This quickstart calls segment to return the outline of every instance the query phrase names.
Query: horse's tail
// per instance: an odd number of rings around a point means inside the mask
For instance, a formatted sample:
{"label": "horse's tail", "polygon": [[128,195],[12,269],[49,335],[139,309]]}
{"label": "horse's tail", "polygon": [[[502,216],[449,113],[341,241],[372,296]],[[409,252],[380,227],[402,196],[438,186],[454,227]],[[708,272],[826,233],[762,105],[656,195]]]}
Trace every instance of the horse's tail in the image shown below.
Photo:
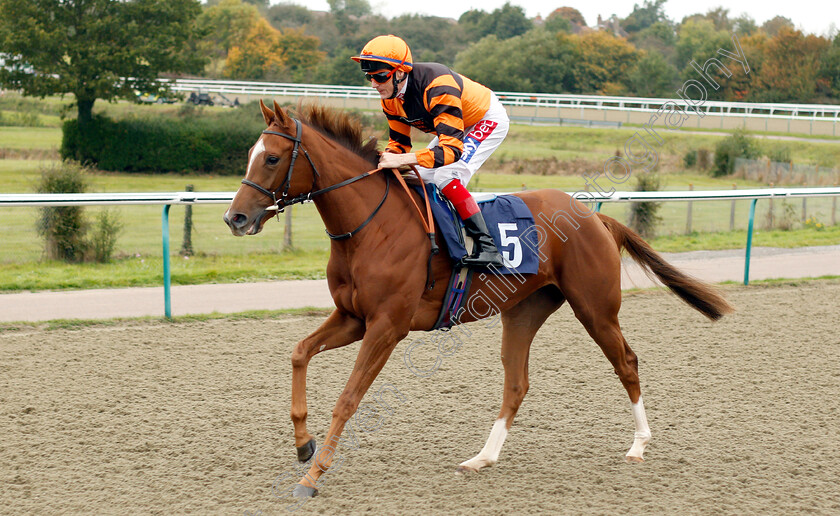
{"label": "horse's tail", "polygon": [[712,320],[716,320],[726,314],[735,310],[715,288],[680,271],[668,263],[634,231],[612,218],[599,213],[600,219],[613,236],[619,249],[624,248],[634,260],[642,266],[648,274],[652,273],[679,297],[688,304]]}

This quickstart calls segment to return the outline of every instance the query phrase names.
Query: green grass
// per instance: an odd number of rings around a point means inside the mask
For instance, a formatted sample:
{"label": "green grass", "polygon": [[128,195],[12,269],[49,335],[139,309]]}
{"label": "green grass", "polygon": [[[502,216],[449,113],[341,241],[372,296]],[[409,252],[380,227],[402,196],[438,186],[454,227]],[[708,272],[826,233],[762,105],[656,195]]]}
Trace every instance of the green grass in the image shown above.
{"label": "green grass", "polygon": [[[819,134],[811,134],[775,131],[750,131],[754,136],[775,136],[799,138],[804,138],[810,140],[818,140],[835,141],[840,140],[840,136],[825,135]],[[727,129],[712,128],[684,127],[677,129],[668,129],[665,133],[677,133],[682,132],[687,134],[694,133],[707,133],[711,134],[728,133],[732,131]],[[622,127],[641,129],[645,126],[642,124],[626,123]]]}
{"label": "green grass", "polygon": [[[662,252],[680,252],[700,250],[712,250],[741,249],[746,247],[747,234],[745,230],[711,233],[699,233],[695,232],[689,235],[671,235],[654,238],[650,242],[655,249]],[[809,228],[785,231],[779,230],[755,230],[753,237],[753,246],[789,248],[812,246],[840,245],[840,226],[827,226],[825,230],[819,231]]]}
{"label": "green grass", "polygon": [[55,150],[60,147],[62,138],[61,129],[56,127],[0,127],[0,148],[7,149],[26,149],[49,150]]}
{"label": "green grass", "polygon": [[[33,125],[39,127],[53,127],[57,128],[61,126],[61,118],[57,115],[52,115],[33,113],[36,121]],[[16,116],[21,113],[18,111],[6,110],[0,109],[0,121],[5,120],[14,121]],[[3,125],[14,125],[7,123]]]}
{"label": "green grass", "polygon": [[[33,291],[48,290],[160,286],[163,282],[162,258],[159,251],[157,256],[139,256],[125,257],[108,264],[69,264],[52,261],[40,261],[35,268],[32,263],[10,263],[0,265],[0,291],[9,292],[27,290]],[[324,277],[328,251],[294,251],[274,253],[249,253],[238,255],[200,255],[187,258],[176,255],[171,257],[171,276],[173,285],[182,285],[302,279],[316,279]]]}

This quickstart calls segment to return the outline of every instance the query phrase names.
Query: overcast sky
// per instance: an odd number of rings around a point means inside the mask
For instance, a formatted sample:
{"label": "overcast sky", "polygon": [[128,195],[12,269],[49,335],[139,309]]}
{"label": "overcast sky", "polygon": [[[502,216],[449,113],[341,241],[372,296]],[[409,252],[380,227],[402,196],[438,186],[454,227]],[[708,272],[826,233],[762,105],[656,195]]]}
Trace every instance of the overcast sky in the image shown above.
{"label": "overcast sky", "polygon": [[[840,2],[836,0],[791,0],[785,1],[753,0],[740,0],[737,7],[729,7],[731,18],[745,12],[755,19],[759,25],[765,21],[779,15],[790,18],[796,26],[807,32],[821,35],[829,32],[832,23],[840,29]],[[471,9],[481,9],[489,12],[505,4],[505,0],[466,0],[462,1],[442,0],[400,0],[369,0],[374,11],[390,18],[403,14],[411,13],[452,17],[456,19],[464,12]],[[642,4],[644,0],[633,1],[603,0],[572,1],[554,0],[511,0],[510,4],[522,6],[528,17],[535,17],[538,13],[544,17],[556,8],[567,5],[577,8],[583,15],[588,25],[594,26],[599,14],[606,18],[613,14],[623,18],[632,11],[634,3]],[[705,11],[726,4],[731,5],[736,3],[717,0],[670,0],[665,5],[666,15],[678,22],[687,15]],[[284,1],[304,6],[311,10],[329,10],[327,0],[271,0],[272,4]]]}

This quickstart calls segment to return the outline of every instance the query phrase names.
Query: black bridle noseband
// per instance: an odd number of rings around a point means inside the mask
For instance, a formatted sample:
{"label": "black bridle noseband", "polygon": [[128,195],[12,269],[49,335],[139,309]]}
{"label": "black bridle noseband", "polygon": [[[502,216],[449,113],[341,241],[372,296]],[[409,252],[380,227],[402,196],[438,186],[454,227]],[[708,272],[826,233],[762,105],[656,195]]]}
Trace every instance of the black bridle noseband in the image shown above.
{"label": "black bridle noseband", "polygon": [[[319,190],[314,190],[320,176],[308,152],[301,146],[302,125],[299,120],[293,119],[296,126],[296,135],[292,136],[288,134],[266,129],[261,133],[280,136],[294,142],[290,163],[285,179],[277,189],[273,192],[247,179],[243,179],[241,183],[251,187],[270,198],[273,204],[264,210],[269,211],[276,211],[278,214],[284,212],[284,207],[310,201],[315,197],[365,178],[369,176],[380,169],[372,170],[339,183]],[[312,169],[313,177],[312,187],[309,192],[290,198],[288,195],[294,166],[300,150],[302,150]],[[326,232],[331,239],[338,240],[348,239],[357,233],[369,223],[382,207],[388,195],[390,183],[386,175],[386,188],[384,196],[375,209],[368,218],[352,231],[337,235]],[[276,195],[282,191],[279,200]]]}

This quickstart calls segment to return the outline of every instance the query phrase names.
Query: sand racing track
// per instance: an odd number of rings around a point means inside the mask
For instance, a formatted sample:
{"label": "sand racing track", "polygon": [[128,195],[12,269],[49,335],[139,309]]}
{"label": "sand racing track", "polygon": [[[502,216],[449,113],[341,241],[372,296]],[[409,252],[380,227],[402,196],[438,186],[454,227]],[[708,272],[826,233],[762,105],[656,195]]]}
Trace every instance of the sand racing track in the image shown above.
{"label": "sand racing track", "polygon": [[[473,336],[428,379],[411,375],[401,357],[409,341],[402,342],[370,392],[389,382],[406,397],[374,432],[359,432],[357,449],[340,449],[341,468],[325,475],[321,494],[295,513],[472,514],[549,513],[572,514],[743,514],[840,513],[840,388],[839,335],[840,283],[836,280],[777,286],[730,287],[725,290],[739,312],[714,325],[663,291],[644,291],[626,295],[620,316],[626,337],[639,356],[642,387],[653,436],[644,464],[628,465],[622,460],[634,434],[628,401],[608,362],[565,306],[541,329],[531,350],[529,391],[496,466],[476,475],[454,476],[455,465],[479,452],[497,414],[501,399],[500,331],[480,321],[469,326]],[[284,514],[289,501],[272,496],[293,482],[294,451],[290,418],[290,347],[319,324],[324,315],[296,315],[267,320],[101,325],[68,330],[27,329],[0,331],[0,505],[3,513],[141,513]],[[356,345],[316,356],[309,368],[309,428],[322,440],[334,405],[355,359]],[[416,360],[433,362],[433,356],[418,354]]]}

